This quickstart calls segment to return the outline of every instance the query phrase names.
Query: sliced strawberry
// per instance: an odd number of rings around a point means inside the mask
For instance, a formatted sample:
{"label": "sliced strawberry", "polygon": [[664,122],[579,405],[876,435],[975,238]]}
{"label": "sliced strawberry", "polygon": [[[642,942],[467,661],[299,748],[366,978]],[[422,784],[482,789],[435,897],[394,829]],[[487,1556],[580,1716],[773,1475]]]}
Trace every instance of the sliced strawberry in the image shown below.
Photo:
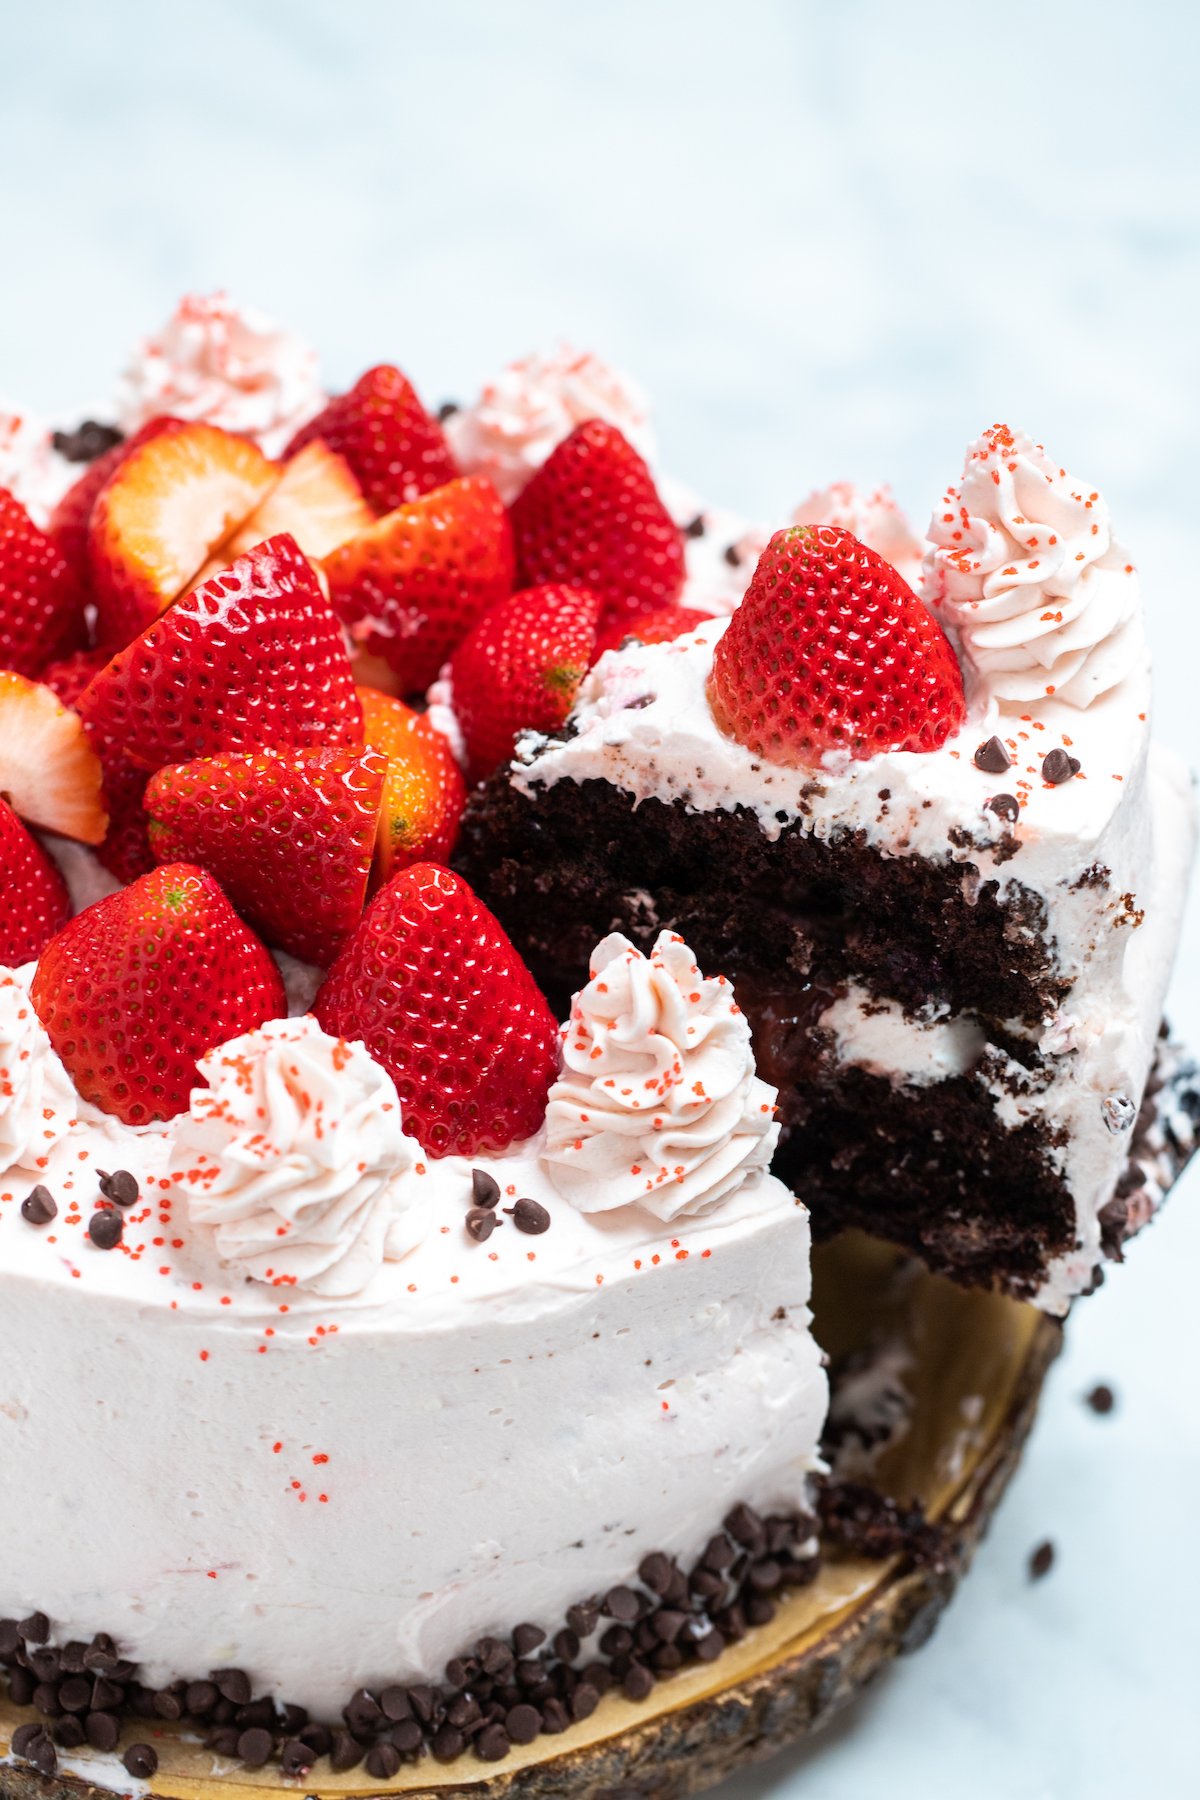
{"label": "sliced strawberry", "polygon": [[395,873],[417,861],[447,863],[453,851],[467,797],[465,781],[447,741],[425,717],[396,698],[367,687],[359,687],[366,743],[388,759],[378,826],[375,879],[381,886]]}
{"label": "sliced strawberry", "polygon": [[51,688],[8,671],[0,671],[0,791],[21,818],[33,825],[94,845],[104,837],[107,821],[101,797],[101,767],[77,713],[63,706]]}
{"label": "sliced strawberry", "polygon": [[64,706],[76,711],[78,698],[109,659],[106,652],[99,650],[81,650],[48,665],[41,672],[41,682],[52,689]]}
{"label": "sliced strawberry", "polygon": [[565,721],[593,655],[601,603],[594,594],[577,588],[549,585],[526,589],[498,603],[475,626],[453,655],[450,667],[454,711],[465,738],[471,778],[478,781],[511,757],[515,735],[524,728],[551,733]]}
{"label": "sliced strawberry", "polygon": [[379,892],[318,993],[314,1011],[327,1033],[362,1042],[393,1077],[402,1103],[405,1128],[433,1156],[495,1152],[534,1134],[543,1120],[548,1089],[557,1071],[558,1028],[548,1006],[500,925],[462,880],[441,867],[423,862],[399,873]]}
{"label": "sliced strawberry", "polygon": [[685,576],[683,537],[660,498],[646,464],[615,426],[595,418],[581,425],[562,441],[517,497],[511,511],[521,586],[555,583],[582,587],[598,594],[603,606],[602,627],[675,603],[682,589]]}
{"label": "sliced strawberry", "polygon": [[211,874],[183,862],[158,869],[80,913],[52,940],[40,959],[31,989],[33,1003],[53,1045],[83,1098],[132,1125],[173,1117],[186,1108],[191,1090],[199,1084],[195,1063],[208,1050],[287,1012],[282,979],[267,950],[240,920]]}
{"label": "sliced strawberry", "polygon": [[[148,820],[141,802],[148,778],[146,772],[129,763],[118,739],[110,739],[99,724],[85,721],[84,729],[102,769],[102,799],[110,821],[103,842],[96,847],[97,859],[117,878],[127,884],[156,866],[147,835]],[[83,651],[48,667],[43,673],[44,684],[52,688],[63,705],[78,712],[80,697],[109,659],[104,651]]]}
{"label": "sliced strawberry", "polygon": [[157,434],[129,454],[99,493],[89,525],[89,557],[100,641],[116,650],[127,644],[185,590],[214,553],[262,502],[276,480],[277,470],[250,441],[205,424],[186,424]]}
{"label": "sliced strawberry", "polygon": [[507,516],[490,481],[480,476],[456,480],[393,512],[331,554],[324,563],[333,603],[354,641],[389,662],[403,692],[416,692],[429,686],[449,654],[480,615],[513,589],[512,536]]}
{"label": "sliced strawberry", "polygon": [[247,755],[226,754],[160,769],[144,793],[151,847],[158,861],[194,861],[214,875],[237,910],[265,940],[308,962],[327,965],[361,918],[374,849],[387,762],[379,752],[371,750],[260,751]]}
{"label": "sliced strawberry", "polygon": [[[0,796],[0,865],[3,869],[3,904],[0,908],[0,966],[14,968],[37,958],[70,915],[70,903],[66,885],[56,865]],[[0,1099],[3,1095],[3,1082],[0,1078]]]}
{"label": "sliced strawberry", "polygon": [[258,508],[208,562],[194,586],[268,538],[288,532],[307,558],[315,562],[372,524],[374,516],[345,460],[316,439],[284,466],[279,479]]}
{"label": "sliced strawberry", "polygon": [[102,489],[130,455],[144,443],[166,430],[176,428],[181,422],[166,416],[149,421],[131,437],[112,446],[95,458],[55,507],[50,518],[48,530],[65,558],[68,566],[81,588],[86,588],[91,580],[88,545],[90,521],[95,503]]}
{"label": "sliced strawberry", "polygon": [[766,761],[793,767],[817,767],[826,751],[841,751],[861,760],[886,750],[933,751],[960,729],[966,717],[962,678],[952,647],[941,628],[891,565],[840,527],[800,526],[776,533],[760,559],[749,589],[715,650],[709,693],[718,726]]}
{"label": "sliced strawberry", "polygon": [[593,661],[610,649],[617,649],[627,640],[633,639],[647,645],[667,642],[691,632],[712,619],[713,615],[700,609],[679,605],[671,605],[632,619],[616,619],[597,638]]}
{"label": "sliced strawberry", "polygon": [[0,666],[28,676],[38,676],[47,663],[68,654],[87,642],[83,595],[55,541],[35,525],[22,504],[6,489],[0,486]]}
{"label": "sliced strawberry", "polygon": [[347,394],[334,398],[293,437],[286,454],[289,458],[318,438],[346,460],[371,507],[383,515],[456,478],[458,473],[439,423],[425,411],[408,379],[394,366],[380,365],[366,372]]}
{"label": "sliced strawberry", "polygon": [[102,670],[78,703],[84,719],[120,745],[130,761],[148,771],[228,750],[247,751],[269,746],[360,748],[363,724],[341,632],[310,565],[286,533],[257,547],[201,587],[185,595]]}

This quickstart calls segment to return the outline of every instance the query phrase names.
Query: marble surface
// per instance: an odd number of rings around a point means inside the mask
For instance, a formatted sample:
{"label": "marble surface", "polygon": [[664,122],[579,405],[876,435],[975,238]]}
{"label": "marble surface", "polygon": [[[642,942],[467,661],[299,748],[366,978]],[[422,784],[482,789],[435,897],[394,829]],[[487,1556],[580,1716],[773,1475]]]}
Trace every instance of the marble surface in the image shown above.
{"label": "marble surface", "polygon": [[[1103,488],[1143,571],[1158,662],[1158,729],[1196,754],[1197,583],[1194,558],[1200,244],[1195,10],[1169,3],[960,6],[635,0],[596,6],[217,1],[180,5],[60,3],[4,10],[0,70],[0,392],[52,413],[102,397],[132,338],[158,323],[184,288],[223,285],[301,328],[322,346],[335,385],[384,356],[402,362],[430,398],[467,394],[505,358],[565,335],[631,368],[654,395],[665,460],[705,493],[776,516],[812,486],[838,476],[889,480],[919,519],[958,469],[963,443],[997,416],[1021,423]],[[1195,1171],[1162,1219],[1075,1318],[1027,1459],[977,1565],[936,1637],[825,1739],[728,1784],[725,1800],[862,1800],[866,1796],[1054,1800],[1196,1793],[1193,1730],[1200,1596],[1193,1499],[1200,1483],[1194,1265],[1200,1257],[1200,1178]],[[1200,919],[1195,902],[1172,1015],[1200,1044]],[[1098,1420],[1081,1397],[1101,1377],[1117,1387],[1118,1411]],[[1052,1574],[1031,1586],[1027,1555],[1046,1536],[1059,1550]]]}

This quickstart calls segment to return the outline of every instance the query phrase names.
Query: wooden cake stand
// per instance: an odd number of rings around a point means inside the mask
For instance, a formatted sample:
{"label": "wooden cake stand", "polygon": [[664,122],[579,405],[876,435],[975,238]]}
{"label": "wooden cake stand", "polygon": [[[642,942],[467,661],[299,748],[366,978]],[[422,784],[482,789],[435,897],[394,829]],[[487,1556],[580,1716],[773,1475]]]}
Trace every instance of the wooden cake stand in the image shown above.
{"label": "wooden cake stand", "polygon": [[[872,1484],[904,1504],[918,1498],[946,1536],[946,1554],[933,1566],[914,1568],[830,1552],[818,1580],[781,1603],[776,1617],[708,1665],[697,1664],[660,1683],[640,1705],[610,1694],[588,1720],[486,1765],[469,1756],[442,1767],[428,1758],[384,1784],[360,1767],[339,1777],[320,1762],[307,1778],[286,1781],[272,1766],[253,1772],[228,1764],[171,1730],[140,1721],[126,1729],[125,1741],[152,1741],[159,1753],[159,1770],[149,1783],[132,1782],[116,1757],[74,1751],[49,1778],[19,1763],[0,1762],[1,1800],[80,1800],[124,1790],[191,1800],[263,1800],[263,1795],[352,1796],[380,1794],[476,1796],[482,1800],[668,1800],[695,1793],[825,1724],[895,1658],[924,1644],[965,1571],[1020,1457],[1047,1370],[1060,1345],[1060,1327],[1031,1308],[984,1293],[967,1293],[917,1269],[883,1247],[852,1235],[816,1253],[817,1335],[835,1363],[886,1334],[908,1354],[904,1381],[912,1399],[907,1421],[870,1473]],[[14,1727],[35,1714],[0,1704],[0,1754],[7,1753]]]}

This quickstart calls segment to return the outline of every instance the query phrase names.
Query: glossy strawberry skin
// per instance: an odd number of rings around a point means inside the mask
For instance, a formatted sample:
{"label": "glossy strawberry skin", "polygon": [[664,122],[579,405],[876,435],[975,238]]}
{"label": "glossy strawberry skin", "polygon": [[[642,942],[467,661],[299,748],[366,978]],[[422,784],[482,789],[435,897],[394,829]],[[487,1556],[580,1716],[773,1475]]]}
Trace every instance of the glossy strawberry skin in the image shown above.
{"label": "glossy strawberry skin", "polygon": [[[156,867],[148,842],[148,818],[141,803],[149,775],[128,761],[118,739],[110,737],[97,722],[84,722],[84,730],[101,764],[103,803],[109,819],[107,833],[95,852],[102,865],[122,883],[129,883]],[[104,651],[83,651],[49,666],[43,673],[43,680],[57,695],[63,705],[77,712],[82,694],[109,660]]]}
{"label": "glossy strawberry skin", "polygon": [[558,1027],[547,1005],[501,927],[460,878],[433,864],[417,864],[394,877],[378,894],[320,990],[313,1010],[327,1033],[362,1042],[393,1077],[401,1100],[405,1127],[432,1156],[497,1152],[535,1133],[543,1119],[548,1089],[557,1071]]}
{"label": "glossy strawberry skin", "polygon": [[376,750],[268,751],[243,755],[225,754],[159,770],[144,793],[151,849],[159,862],[190,861],[209,869],[241,916],[268,942],[305,961],[327,967],[361,917],[373,855],[387,762]]}
{"label": "glossy strawberry skin", "polygon": [[619,648],[627,639],[635,639],[642,644],[650,645],[671,641],[695,630],[712,619],[713,615],[699,609],[673,604],[632,619],[619,619],[612,623],[598,636],[593,657],[593,662],[608,650]]}
{"label": "glossy strawberry skin", "polygon": [[15,968],[38,957],[69,917],[70,901],[64,880],[48,854],[0,796],[0,866],[3,870],[3,903],[0,907],[0,967]]}
{"label": "glossy strawberry skin", "polygon": [[99,673],[78,704],[85,721],[121,746],[128,761],[147,771],[225,751],[249,751],[268,746],[356,748],[362,743],[362,719],[342,635],[310,565],[285,533],[263,544],[175,603]]}
{"label": "glossy strawberry skin", "polygon": [[40,1019],[82,1097],[131,1125],[171,1118],[186,1108],[191,1089],[200,1084],[195,1062],[208,1050],[287,1012],[282,980],[267,950],[239,919],[212,876],[185,863],[160,868],[80,913],[49,943],[38,964],[30,992]]}
{"label": "glossy strawberry skin", "polygon": [[84,472],[55,506],[49,521],[49,535],[54,539],[79,585],[86,588],[89,576],[88,532],[93,509],[102,489],[130,455],[144,443],[166,430],[176,428],[182,422],[166,416],[150,420],[129,438],[105,451],[87,466]]}
{"label": "glossy strawberry skin", "polygon": [[35,678],[47,664],[70,654],[87,643],[83,595],[54,539],[39,529],[19,501],[0,486],[0,667]]}
{"label": "glossy strawberry skin", "polygon": [[514,565],[511,527],[491,481],[477,476],[454,481],[393,512],[333,552],[324,562],[332,603],[355,643],[388,662],[401,691],[413,695],[429,687],[446,659],[478,618],[512,590]]}
{"label": "glossy strawberry skin", "polygon": [[439,422],[426,412],[408,379],[393,365],[379,365],[367,371],[347,394],[333,398],[316,417],[300,429],[287,448],[288,459],[318,437],[345,459],[358,481],[367,500],[379,516],[385,514],[456,478],[458,473]]}
{"label": "glossy strawberry skin", "polygon": [[365,742],[387,759],[378,829],[374,883],[381,886],[394,874],[416,862],[448,863],[456,842],[467,797],[467,785],[447,741],[426,716],[396,698],[362,686],[358,690],[363,713]]}
{"label": "glossy strawberry skin", "polygon": [[841,527],[799,525],[776,534],[764,551],[748,590],[714,652],[709,698],[719,727],[766,761],[792,767],[818,767],[825,753],[838,750],[860,760],[886,750],[933,752],[963,725],[966,713],[961,673],[952,648],[943,631],[893,567]]}
{"label": "glossy strawberry skin", "polygon": [[517,497],[511,508],[520,587],[563,583],[596,592],[603,606],[602,629],[677,602],[685,577],[683,537],[658,495],[646,464],[616,427],[599,419],[582,423],[558,446]]}
{"label": "glossy strawberry skin", "polygon": [[523,590],[500,602],[478,622],[450,660],[453,707],[466,742],[471,780],[480,780],[512,756],[515,734],[526,729],[552,733],[565,721],[594,652],[601,603],[596,595],[577,588],[549,585]]}

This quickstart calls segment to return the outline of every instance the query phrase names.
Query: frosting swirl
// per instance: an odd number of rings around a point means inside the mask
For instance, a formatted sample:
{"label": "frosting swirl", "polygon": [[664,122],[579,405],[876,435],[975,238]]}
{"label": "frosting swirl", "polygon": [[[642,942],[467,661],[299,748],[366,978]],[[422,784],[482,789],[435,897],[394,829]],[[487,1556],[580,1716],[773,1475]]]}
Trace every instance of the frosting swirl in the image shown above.
{"label": "frosting swirl", "polygon": [[328,1036],[312,1017],[274,1020],[208,1053],[197,1066],[209,1085],[192,1091],[189,1113],[179,1120],[173,1152],[173,1181],[186,1192],[191,1220],[212,1227],[218,1256],[255,1280],[339,1297],[360,1292],[385,1260],[399,1260],[423,1235],[422,1219],[400,1179],[419,1161],[420,1147],[402,1131],[401,1106],[392,1080],[361,1045]]}
{"label": "frosting swirl", "polygon": [[27,977],[32,977],[34,964],[20,970],[0,969],[0,1170],[12,1167],[35,1170],[58,1141],[77,1123],[79,1100],[69,1076],[52,1047],[29,998]]}
{"label": "frosting swirl", "polygon": [[793,524],[831,525],[846,530],[894,566],[910,584],[915,586],[920,577],[922,549],[887,483],[870,492],[862,492],[851,481],[840,481],[810,494],[793,512]]}
{"label": "frosting swirl", "polygon": [[749,1026],[725,977],[702,977],[692,953],[680,936],[663,930],[647,958],[620,933],[607,936],[593,954],[588,985],[574,997],[570,1018],[562,1031],[563,1074],[550,1090],[542,1165],[557,1190],[579,1211],[596,1212],[636,1203],[666,1223],[680,1215],[706,1213],[769,1163],[778,1137],[775,1115],[776,1090],[756,1077]]}
{"label": "frosting swirl", "polygon": [[295,431],[319,410],[324,400],[315,353],[302,339],[255,310],[236,307],[224,292],[206,296],[186,296],[161,332],[145,340],[123,375],[117,400],[120,426],[130,435],[158,414],[202,422],[252,437],[268,455],[280,455]]}
{"label": "frosting swirl", "polygon": [[485,387],[475,405],[451,414],[443,425],[453,453],[462,472],[488,474],[506,505],[511,503],[531,476],[576,426],[595,417],[615,425],[643,457],[650,461],[653,451],[646,401],[634,383],[595,356],[563,345],[556,350],[513,362]]}
{"label": "frosting swirl", "polygon": [[931,523],[924,568],[926,598],[956,632],[977,686],[1000,702],[1020,704],[1051,696],[1083,709],[1130,673],[1144,654],[1138,579],[1128,555],[1113,538],[1108,510],[1101,496],[1057,465],[1023,433],[996,424],[970,447],[960,487],[950,489]]}
{"label": "frosting swirl", "polygon": [[0,400],[0,487],[8,490],[28,511],[36,524],[44,526],[53,507],[72,482],[78,471],[56,454],[49,429],[33,416],[10,409]]}

